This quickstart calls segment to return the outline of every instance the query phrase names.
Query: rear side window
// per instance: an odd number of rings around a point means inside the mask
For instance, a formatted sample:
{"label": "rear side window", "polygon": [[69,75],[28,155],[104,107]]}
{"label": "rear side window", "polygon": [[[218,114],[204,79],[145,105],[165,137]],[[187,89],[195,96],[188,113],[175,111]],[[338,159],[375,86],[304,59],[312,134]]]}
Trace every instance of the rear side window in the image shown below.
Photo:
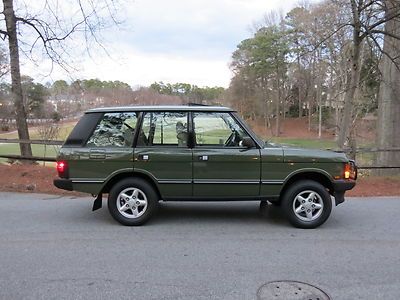
{"label": "rear side window", "polygon": [[86,145],[88,147],[131,147],[133,143],[133,139],[136,126],[137,122],[138,114],[137,112],[121,112],[117,113],[105,113],[103,117],[94,130],[88,141]]}
{"label": "rear side window", "polygon": [[188,113],[184,112],[148,112],[144,114],[142,128],[138,138],[138,146],[170,146],[185,147],[187,146],[188,132],[188,128],[187,124],[188,118]]}

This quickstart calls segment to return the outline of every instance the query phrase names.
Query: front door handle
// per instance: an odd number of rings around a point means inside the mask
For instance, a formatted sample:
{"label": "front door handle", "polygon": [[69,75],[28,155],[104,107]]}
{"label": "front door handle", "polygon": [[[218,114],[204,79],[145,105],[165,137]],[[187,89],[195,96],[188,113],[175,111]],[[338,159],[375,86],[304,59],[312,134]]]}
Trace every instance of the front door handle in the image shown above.
{"label": "front door handle", "polygon": [[149,155],[145,154],[141,154],[140,156],[139,154],[139,160],[146,161],[150,160],[149,159]]}
{"label": "front door handle", "polygon": [[202,155],[198,157],[200,161],[208,161],[208,156],[206,155]]}
{"label": "front door handle", "polygon": [[106,154],[105,150],[91,150],[89,154],[89,158],[92,159],[106,159]]}

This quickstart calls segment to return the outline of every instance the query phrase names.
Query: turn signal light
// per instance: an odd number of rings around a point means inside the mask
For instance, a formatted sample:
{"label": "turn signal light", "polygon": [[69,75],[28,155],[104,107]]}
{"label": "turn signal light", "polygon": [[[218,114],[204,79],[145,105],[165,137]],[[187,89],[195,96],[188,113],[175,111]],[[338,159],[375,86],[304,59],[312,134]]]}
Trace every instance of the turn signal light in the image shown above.
{"label": "turn signal light", "polygon": [[354,179],[354,181],[357,177],[357,169],[355,163],[353,161],[349,161],[351,162],[345,164],[344,169],[344,178],[347,179]]}
{"label": "turn signal light", "polygon": [[349,179],[350,177],[350,171],[351,167],[350,169],[350,164],[346,163],[345,165],[344,176],[345,179]]}

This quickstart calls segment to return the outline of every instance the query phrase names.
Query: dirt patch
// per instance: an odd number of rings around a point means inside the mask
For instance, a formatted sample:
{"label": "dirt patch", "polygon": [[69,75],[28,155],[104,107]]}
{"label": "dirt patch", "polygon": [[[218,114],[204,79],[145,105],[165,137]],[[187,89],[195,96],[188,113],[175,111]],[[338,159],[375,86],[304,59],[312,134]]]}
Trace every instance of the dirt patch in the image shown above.
{"label": "dirt patch", "polygon": [[[311,130],[308,130],[308,117],[303,117],[301,118],[286,118],[285,120],[281,120],[280,131],[280,137],[288,137],[303,138],[312,139],[318,137],[318,129],[314,126],[312,126]],[[275,136],[275,120],[273,120],[271,124],[271,128],[266,129],[266,127],[262,119],[253,121],[251,120],[246,120],[249,124],[252,129],[260,136],[269,137]],[[322,139],[333,139],[334,137],[333,132],[323,129],[322,134]]]}
{"label": "dirt patch", "polygon": [[[0,164],[0,191],[35,193],[42,193],[62,195],[87,196],[87,194],[66,191],[56,188],[53,184],[53,179],[57,177],[57,171],[53,168],[40,166],[36,165],[32,166],[16,165],[4,165]],[[400,177],[380,177],[370,176],[358,178],[356,187],[352,190],[346,193],[346,196],[400,196]]]}
{"label": "dirt patch", "polygon": [[40,165],[10,165],[0,164],[0,191],[34,193],[41,193],[63,195],[83,196],[87,196],[87,194],[80,193],[61,190],[57,188],[53,185],[53,179],[57,178],[57,173],[55,168],[39,166]]}
{"label": "dirt patch", "polygon": [[400,177],[397,176],[393,177],[385,177],[369,176],[367,177],[362,177],[358,179],[355,187],[351,191],[346,192],[346,196],[356,196],[360,197],[369,196],[400,196]]}

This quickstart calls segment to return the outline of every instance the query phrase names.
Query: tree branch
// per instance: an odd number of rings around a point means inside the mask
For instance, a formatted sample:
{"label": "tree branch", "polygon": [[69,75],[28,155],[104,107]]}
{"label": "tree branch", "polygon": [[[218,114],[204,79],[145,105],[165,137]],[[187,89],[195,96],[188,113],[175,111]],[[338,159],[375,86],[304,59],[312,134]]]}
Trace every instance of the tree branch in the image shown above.
{"label": "tree branch", "polygon": [[400,71],[400,66],[398,61],[395,60],[399,58],[399,56],[398,56],[394,58],[388,53],[384,50],[376,39],[373,35],[370,35],[369,37],[374,43],[376,45],[380,52],[389,58],[396,68],[397,69]]}
{"label": "tree branch", "polygon": [[384,24],[392,19],[400,16],[400,10],[398,6],[398,9],[393,9],[395,12],[391,14],[386,14],[385,18],[381,19],[378,21],[374,23],[369,26],[364,26],[364,27],[366,31],[362,34],[360,38],[362,39],[365,38],[368,34],[370,32],[380,25]]}
{"label": "tree branch", "polygon": [[372,30],[368,32],[373,33],[381,34],[386,35],[387,35],[395,39],[400,40],[400,36],[398,35],[396,35],[392,33],[385,30]]}

